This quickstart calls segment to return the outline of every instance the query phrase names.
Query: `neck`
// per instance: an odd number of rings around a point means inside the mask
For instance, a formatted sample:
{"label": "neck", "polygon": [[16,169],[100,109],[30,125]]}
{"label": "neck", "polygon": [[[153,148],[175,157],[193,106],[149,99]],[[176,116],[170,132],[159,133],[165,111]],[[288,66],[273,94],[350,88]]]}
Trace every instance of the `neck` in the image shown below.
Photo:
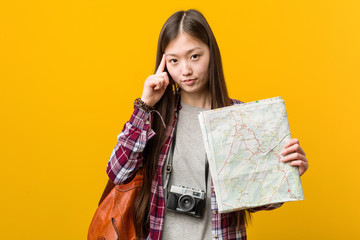
{"label": "neck", "polygon": [[181,95],[181,101],[188,105],[200,108],[209,109],[211,109],[211,97],[209,92],[207,92],[203,94],[191,94],[184,92],[182,92]]}

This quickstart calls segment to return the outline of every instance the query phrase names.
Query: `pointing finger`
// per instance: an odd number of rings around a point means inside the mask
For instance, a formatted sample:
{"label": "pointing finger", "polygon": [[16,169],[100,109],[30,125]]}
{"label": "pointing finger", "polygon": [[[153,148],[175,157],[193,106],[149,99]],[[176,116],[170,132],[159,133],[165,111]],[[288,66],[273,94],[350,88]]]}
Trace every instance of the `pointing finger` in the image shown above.
{"label": "pointing finger", "polygon": [[156,74],[159,74],[163,72],[165,68],[165,64],[166,66],[165,61],[165,54],[163,54],[161,61],[156,72]]}
{"label": "pointing finger", "polygon": [[168,86],[169,82],[169,78],[167,74],[164,76],[165,83],[164,81],[164,89]]}

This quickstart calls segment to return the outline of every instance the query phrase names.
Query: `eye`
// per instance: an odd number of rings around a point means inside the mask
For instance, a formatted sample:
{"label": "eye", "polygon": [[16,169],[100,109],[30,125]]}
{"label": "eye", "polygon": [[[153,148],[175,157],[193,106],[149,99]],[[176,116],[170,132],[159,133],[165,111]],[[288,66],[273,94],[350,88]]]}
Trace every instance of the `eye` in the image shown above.
{"label": "eye", "polygon": [[177,61],[177,59],[170,59],[169,62],[172,63],[176,63]]}
{"label": "eye", "polygon": [[200,55],[198,54],[193,54],[191,57],[191,59],[195,59],[195,60],[199,58]]}

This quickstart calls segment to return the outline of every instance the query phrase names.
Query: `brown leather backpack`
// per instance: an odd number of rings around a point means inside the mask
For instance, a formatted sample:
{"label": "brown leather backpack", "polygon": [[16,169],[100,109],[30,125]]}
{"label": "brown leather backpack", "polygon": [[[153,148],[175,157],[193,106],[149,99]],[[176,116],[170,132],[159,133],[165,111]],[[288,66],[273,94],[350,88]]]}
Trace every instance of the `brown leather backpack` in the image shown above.
{"label": "brown leather backpack", "polygon": [[88,233],[88,240],[135,240],[135,231],[133,221],[133,210],[131,205],[141,189],[143,182],[143,176],[141,171],[138,171],[137,175],[129,183],[121,185],[115,185],[109,180],[102,196],[98,207],[90,225]]}

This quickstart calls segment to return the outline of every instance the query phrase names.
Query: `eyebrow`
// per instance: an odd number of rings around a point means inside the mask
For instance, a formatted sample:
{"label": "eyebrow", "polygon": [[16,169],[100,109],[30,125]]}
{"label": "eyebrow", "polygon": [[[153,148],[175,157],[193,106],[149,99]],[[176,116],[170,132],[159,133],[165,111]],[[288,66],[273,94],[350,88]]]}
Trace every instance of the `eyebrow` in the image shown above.
{"label": "eyebrow", "polygon": [[[187,51],[186,50],[186,54],[188,54],[196,50],[200,50],[203,48],[199,47],[195,47],[191,49]],[[177,55],[172,53],[168,53],[168,54],[165,55],[167,56],[177,56]]]}

